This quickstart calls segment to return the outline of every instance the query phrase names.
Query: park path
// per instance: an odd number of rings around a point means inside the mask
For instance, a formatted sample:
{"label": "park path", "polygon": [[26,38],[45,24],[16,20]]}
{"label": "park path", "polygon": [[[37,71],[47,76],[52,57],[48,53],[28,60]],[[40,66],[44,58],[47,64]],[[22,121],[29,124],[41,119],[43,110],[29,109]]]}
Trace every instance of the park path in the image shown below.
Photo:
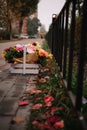
{"label": "park path", "polygon": [[[37,80],[38,76],[36,75],[30,75],[26,74],[28,75],[18,74],[12,74],[8,71],[10,70],[5,70],[0,73],[0,130],[26,130],[26,127],[29,121],[29,117],[32,104],[31,103],[24,105],[19,105],[19,104],[22,100],[24,102],[28,101],[28,98],[25,92],[32,87],[36,87],[36,85],[33,81]],[[32,85],[31,83],[28,83],[28,81],[32,81]]]}
{"label": "park path", "polygon": [[[6,63],[0,56],[0,130],[26,130],[26,127],[29,122],[29,117],[32,104],[28,102],[28,104],[24,105],[19,105],[20,101],[28,101],[28,97],[25,92],[32,87],[36,87],[36,85],[33,81],[37,80],[38,76],[39,75],[25,74],[11,74],[10,71],[10,64]],[[28,40],[30,39],[25,39],[23,40],[14,42],[4,43],[0,44],[0,54],[1,56],[1,52],[4,48],[12,46],[16,44],[22,44],[37,41],[41,43],[42,43],[42,40],[40,39],[34,39]],[[33,82],[31,83],[27,82],[29,81]]]}

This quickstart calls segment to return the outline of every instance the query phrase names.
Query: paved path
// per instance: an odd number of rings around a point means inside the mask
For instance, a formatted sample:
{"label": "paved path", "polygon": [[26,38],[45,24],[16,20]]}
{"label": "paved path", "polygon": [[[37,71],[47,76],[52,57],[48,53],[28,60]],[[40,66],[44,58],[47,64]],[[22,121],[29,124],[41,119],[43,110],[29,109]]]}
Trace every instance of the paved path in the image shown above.
{"label": "paved path", "polygon": [[[37,79],[37,75],[28,75],[16,74],[12,74],[8,71],[10,70],[6,70],[1,72],[0,73],[0,130],[26,130],[26,127],[29,121],[30,110],[32,105],[32,104],[29,103],[28,105],[24,106],[19,106],[19,102],[22,101],[28,101],[28,97],[26,96],[25,95],[25,91],[31,87],[33,86],[34,88],[35,84],[34,83],[32,84],[27,83],[28,80],[32,80],[32,81]],[[14,122],[13,120],[14,118],[19,119],[17,120],[23,119],[23,121],[19,122]],[[25,97],[26,99],[26,100],[24,99]]]}
{"label": "paved path", "polygon": [[[30,75],[16,74],[12,74],[9,72],[10,64],[6,63],[1,57],[1,53],[4,48],[16,45],[17,44],[26,44],[30,42],[38,41],[38,42],[42,43],[42,40],[40,39],[24,39],[24,40],[12,42],[4,43],[0,43],[0,130],[26,130],[26,125],[28,124],[29,120],[30,111],[32,104],[29,104],[25,106],[19,106],[19,101],[22,101],[26,98],[26,99],[26,101],[28,97],[25,97],[25,96],[24,94],[26,90],[33,86],[34,88],[35,84],[34,83],[32,84],[27,83],[27,80],[32,80],[32,81],[37,79],[37,75]],[[15,117],[17,122],[17,117],[19,122],[19,123],[12,120],[14,119]],[[19,119],[25,119],[23,120],[19,121],[21,120]]]}

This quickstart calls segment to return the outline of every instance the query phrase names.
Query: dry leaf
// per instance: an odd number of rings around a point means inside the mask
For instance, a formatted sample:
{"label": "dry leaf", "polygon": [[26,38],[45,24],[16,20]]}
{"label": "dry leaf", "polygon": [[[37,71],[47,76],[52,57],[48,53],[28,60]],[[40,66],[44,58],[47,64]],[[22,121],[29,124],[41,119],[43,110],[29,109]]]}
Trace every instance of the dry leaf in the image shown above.
{"label": "dry leaf", "polygon": [[14,117],[12,121],[12,123],[19,123],[17,124],[22,123],[26,120],[24,118],[20,117]]}

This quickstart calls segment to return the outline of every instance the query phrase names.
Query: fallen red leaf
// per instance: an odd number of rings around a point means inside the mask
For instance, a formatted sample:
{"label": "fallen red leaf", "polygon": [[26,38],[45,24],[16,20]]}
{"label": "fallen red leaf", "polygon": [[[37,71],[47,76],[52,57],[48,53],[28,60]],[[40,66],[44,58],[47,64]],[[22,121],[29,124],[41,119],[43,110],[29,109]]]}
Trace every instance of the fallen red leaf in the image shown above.
{"label": "fallen red leaf", "polygon": [[29,104],[29,102],[27,101],[20,101],[19,104],[19,106],[24,106]]}

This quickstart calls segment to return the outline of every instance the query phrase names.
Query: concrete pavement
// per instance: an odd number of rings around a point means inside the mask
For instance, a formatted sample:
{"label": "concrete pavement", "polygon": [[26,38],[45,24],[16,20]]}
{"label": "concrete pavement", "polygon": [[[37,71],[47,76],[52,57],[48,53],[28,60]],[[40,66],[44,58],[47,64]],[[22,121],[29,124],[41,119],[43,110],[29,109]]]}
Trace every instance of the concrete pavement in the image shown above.
{"label": "concrete pavement", "polygon": [[10,64],[7,63],[4,59],[0,58],[0,72],[2,72],[2,71],[10,68]]}
{"label": "concrete pavement", "polygon": [[1,58],[1,53],[4,48],[9,47],[12,45],[19,44],[21,43],[22,44],[37,41],[41,43],[42,41],[41,39],[37,40],[39,39],[29,40],[31,39],[25,39],[21,41],[12,42],[8,43],[0,43],[0,130],[26,130],[27,125],[29,121],[29,117],[31,109],[32,104],[30,103],[26,105],[22,106],[19,105],[19,102],[22,101],[28,101],[28,95],[25,95],[25,91],[30,88],[32,87],[36,87],[36,84],[32,83],[33,84],[27,83],[27,80],[32,80],[32,81],[37,79],[38,75],[32,75],[24,74],[26,75],[20,74],[11,74],[9,70],[10,66],[5,60]]}
{"label": "concrete pavement", "polygon": [[31,84],[32,83],[27,83],[28,80],[35,81],[33,80],[37,80],[37,75],[30,75],[16,74],[12,74],[9,72],[9,68],[8,70],[3,70],[5,71],[0,72],[0,130],[26,130],[27,125],[29,121],[29,117],[31,109],[32,104],[29,101],[29,104],[25,105],[19,105],[19,102],[22,101],[28,101],[28,95],[25,94],[25,92],[26,90],[36,86],[37,85],[33,83]]}

